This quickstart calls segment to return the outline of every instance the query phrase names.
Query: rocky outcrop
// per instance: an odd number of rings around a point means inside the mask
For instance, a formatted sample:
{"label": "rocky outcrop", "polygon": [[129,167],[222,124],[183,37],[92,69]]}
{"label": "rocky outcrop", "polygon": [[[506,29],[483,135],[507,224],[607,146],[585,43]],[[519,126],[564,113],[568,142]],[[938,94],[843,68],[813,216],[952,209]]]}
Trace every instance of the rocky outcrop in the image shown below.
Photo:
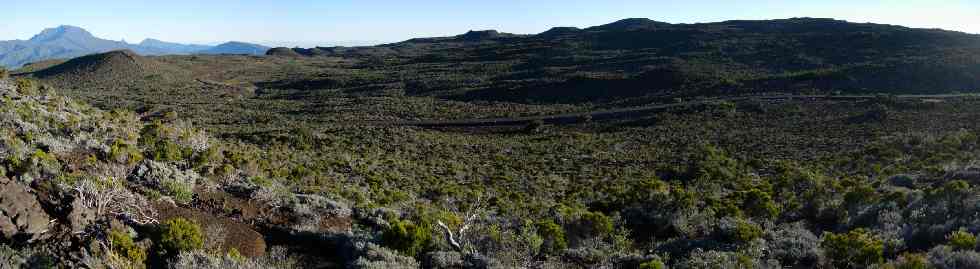
{"label": "rocky outcrop", "polygon": [[30,192],[28,187],[15,181],[4,179],[0,179],[0,234],[4,239],[16,242],[30,242],[43,238],[49,227],[50,223],[50,219],[41,206],[35,195]]}
{"label": "rocky outcrop", "polygon": [[97,212],[90,208],[85,205],[83,201],[79,199],[75,199],[71,205],[71,210],[68,215],[68,221],[72,231],[77,233],[78,232],[82,232],[97,219]]}
{"label": "rocky outcrop", "polygon": [[289,206],[297,219],[300,220],[296,230],[314,232],[339,233],[348,233],[351,231],[353,222],[352,217],[353,211],[350,206],[318,195],[296,195],[296,198]]}
{"label": "rocky outcrop", "polygon": [[145,186],[158,189],[162,189],[166,188],[165,184],[175,183],[186,186],[194,186],[201,179],[200,175],[193,171],[184,171],[173,165],[154,161],[146,160],[134,169],[129,179],[133,182]]}

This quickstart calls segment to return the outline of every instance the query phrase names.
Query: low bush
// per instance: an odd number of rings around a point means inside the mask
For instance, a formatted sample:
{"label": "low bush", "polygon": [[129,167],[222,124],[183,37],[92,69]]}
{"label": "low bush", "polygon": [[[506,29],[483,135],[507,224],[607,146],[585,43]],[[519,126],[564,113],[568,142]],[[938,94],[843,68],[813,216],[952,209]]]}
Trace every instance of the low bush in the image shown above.
{"label": "low bush", "polygon": [[774,257],[788,265],[811,265],[817,263],[820,259],[819,247],[820,243],[820,238],[805,228],[802,223],[780,225],[775,231],[768,232],[767,237],[767,241]]}
{"label": "low bush", "polygon": [[928,259],[934,268],[943,269],[975,268],[980,268],[980,253],[973,251],[958,251],[948,246],[937,246],[930,250],[928,254]]}
{"label": "low bush", "polygon": [[546,221],[541,221],[535,224],[535,227],[539,236],[544,240],[541,248],[542,253],[553,255],[559,254],[568,247],[568,244],[565,233],[561,226],[550,220],[544,220]]}
{"label": "low bush", "polygon": [[902,255],[894,261],[889,263],[889,264],[883,268],[902,269],[925,269],[934,268],[929,262],[927,258],[924,254],[912,253],[907,253]]}
{"label": "low bush", "polygon": [[947,236],[948,244],[957,250],[974,250],[977,244],[977,240],[976,236],[968,232],[964,231],[956,231]]}
{"label": "low bush", "polygon": [[836,268],[865,268],[871,265],[883,262],[883,254],[884,246],[882,241],[869,231],[859,228],[842,234],[826,233],[821,244],[822,247]]}
{"label": "low bush", "polygon": [[722,235],[726,241],[742,244],[747,243],[759,238],[763,235],[763,229],[758,225],[745,219],[738,219],[726,218],[721,221],[720,227]]}
{"label": "low bush", "polygon": [[660,260],[658,259],[654,259],[656,260],[651,260],[640,264],[639,269],[665,269],[666,265]]}
{"label": "low bush", "polygon": [[175,255],[181,252],[189,251],[199,249],[204,245],[204,235],[200,226],[192,221],[182,218],[175,218],[164,223],[160,230],[158,242],[158,247],[169,255]]}
{"label": "low bush", "polygon": [[25,95],[37,95],[39,88],[39,83],[35,80],[27,78],[16,78],[15,85],[18,93]]}
{"label": "low bush", "polygon": [[173,197],[174,201],[180,204],[187,204],[192,202],[194,194],[193,190],[193,186],[181,181],[172,179],[166,179],[161,182],[162,184],[162,188],[165,194]]}
{"label": "low bush", "polygon": [[116,230],[110,231],[108,236],[112,247],[113,252],[127,260],[132,264],[139,265],[143,264],[147,258],[147,253],[145,249],[136,245],[128,234],[124,232]]}
{"label": "low bush", "polygon": [[407,220],[396,220],[391,221],[390,226],[382,234],[382,241],[384,246],[398,251],[407,256],[416,257],[431,248],[433,243],[431,227],[425,223],[417,224]]}

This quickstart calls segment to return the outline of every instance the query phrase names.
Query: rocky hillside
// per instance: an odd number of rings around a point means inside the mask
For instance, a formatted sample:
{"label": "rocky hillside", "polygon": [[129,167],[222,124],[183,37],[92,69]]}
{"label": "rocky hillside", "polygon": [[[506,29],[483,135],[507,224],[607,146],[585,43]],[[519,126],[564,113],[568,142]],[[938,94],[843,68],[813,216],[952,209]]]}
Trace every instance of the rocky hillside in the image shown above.
{"label": "rocky hillside", "polygon": [[[227,188],[249,195],[257,191],[254,186],[234,180],[235,170],[222,170],[226,180],[217,181],[213,172],[220,168],[219,145],[202,131],[180,121],[144,123],[135,113],[123,111],[102,111],[51,93],[50,88],[24,78],[14,81],[2,79],[0,85],[0,178],[0,268],[32,267],[93,268],[195,267],[211,265],[216,267],[261,268],[294,268],[296,260],[285,256],[286,251],[266,244],[264,235],[256,231],[258,226],[246,225],[258,221],[255,212],[240,207],[267,208],[264,203],[253,204],[228,195],[223,190]],[[236,199],[238,218],[207,212],[200,203],[204,196],[210,199]],[[283,208],[293,208],[292,204],[279,204]],[[289,223],[288,217],[280,217],[282,223]],[[310,210],[320,209],[305,202]]]}

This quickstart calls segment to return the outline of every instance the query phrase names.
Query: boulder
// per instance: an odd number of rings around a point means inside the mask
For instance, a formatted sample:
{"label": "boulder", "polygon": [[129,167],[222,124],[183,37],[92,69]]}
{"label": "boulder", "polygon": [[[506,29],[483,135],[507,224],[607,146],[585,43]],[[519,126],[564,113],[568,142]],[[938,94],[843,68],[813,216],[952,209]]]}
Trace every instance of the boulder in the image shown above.
{"label": "boulder", "polygon": [[289,207],[301,224],[299,230],[333,233],[346,233],[351,231],[353,222],[352,217],[353,211],[348,205],[317,195],[311,195],[297,194]]}
{"label": "boulder", "polygon": [[42,239],[50,224],[50,218],[43,209],[36,196],[30,192],[28,187],[15,181],[6,180],[0,186],[0,235],[5,239],[17,242],[31,242],[35,240]]}
{"label": "boulder", "polygon": [[71,205],[71,210],[68,215],[68,221],[70,225],[72,232],[75,233],[84,232],[87,227],[96,221],[97,217],[96,212],[92,209],[85,206],[83,201],[79,199],[75,199]]}
{"label": "boulder", "polygon": [[178,207],[170,203],[158,202],[154,206],[159,214],[160,221],[164,221],[178,217],[187,219],[200,225],[205,229],[211,226],[216,226],[221,227],[220,232],[224,234],[205,234],[206,240],[220,239],[217,243],[221,253],[226,253],[232,249],[236,249],[242,255],[248,257],[261,257],[265,255],[267,247],[264,236],[256,231],[250,226],[232,219],[213,215],[196,210]]}

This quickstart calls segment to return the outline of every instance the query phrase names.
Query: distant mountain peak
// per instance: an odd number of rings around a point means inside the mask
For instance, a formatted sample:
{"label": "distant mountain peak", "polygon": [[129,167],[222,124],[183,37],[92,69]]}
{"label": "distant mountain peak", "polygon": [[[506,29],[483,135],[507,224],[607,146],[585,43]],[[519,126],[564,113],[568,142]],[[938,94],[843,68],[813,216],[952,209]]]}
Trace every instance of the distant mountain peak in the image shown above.
{"label": "distant mountain peak", "polygon": [[44,42],[57,39],[90,39],[95,38],[90,32],[80,27],[68,25],[62,25],[57,27],[45,29],[40,33],[31,38],[30,41],[35,42]]}

